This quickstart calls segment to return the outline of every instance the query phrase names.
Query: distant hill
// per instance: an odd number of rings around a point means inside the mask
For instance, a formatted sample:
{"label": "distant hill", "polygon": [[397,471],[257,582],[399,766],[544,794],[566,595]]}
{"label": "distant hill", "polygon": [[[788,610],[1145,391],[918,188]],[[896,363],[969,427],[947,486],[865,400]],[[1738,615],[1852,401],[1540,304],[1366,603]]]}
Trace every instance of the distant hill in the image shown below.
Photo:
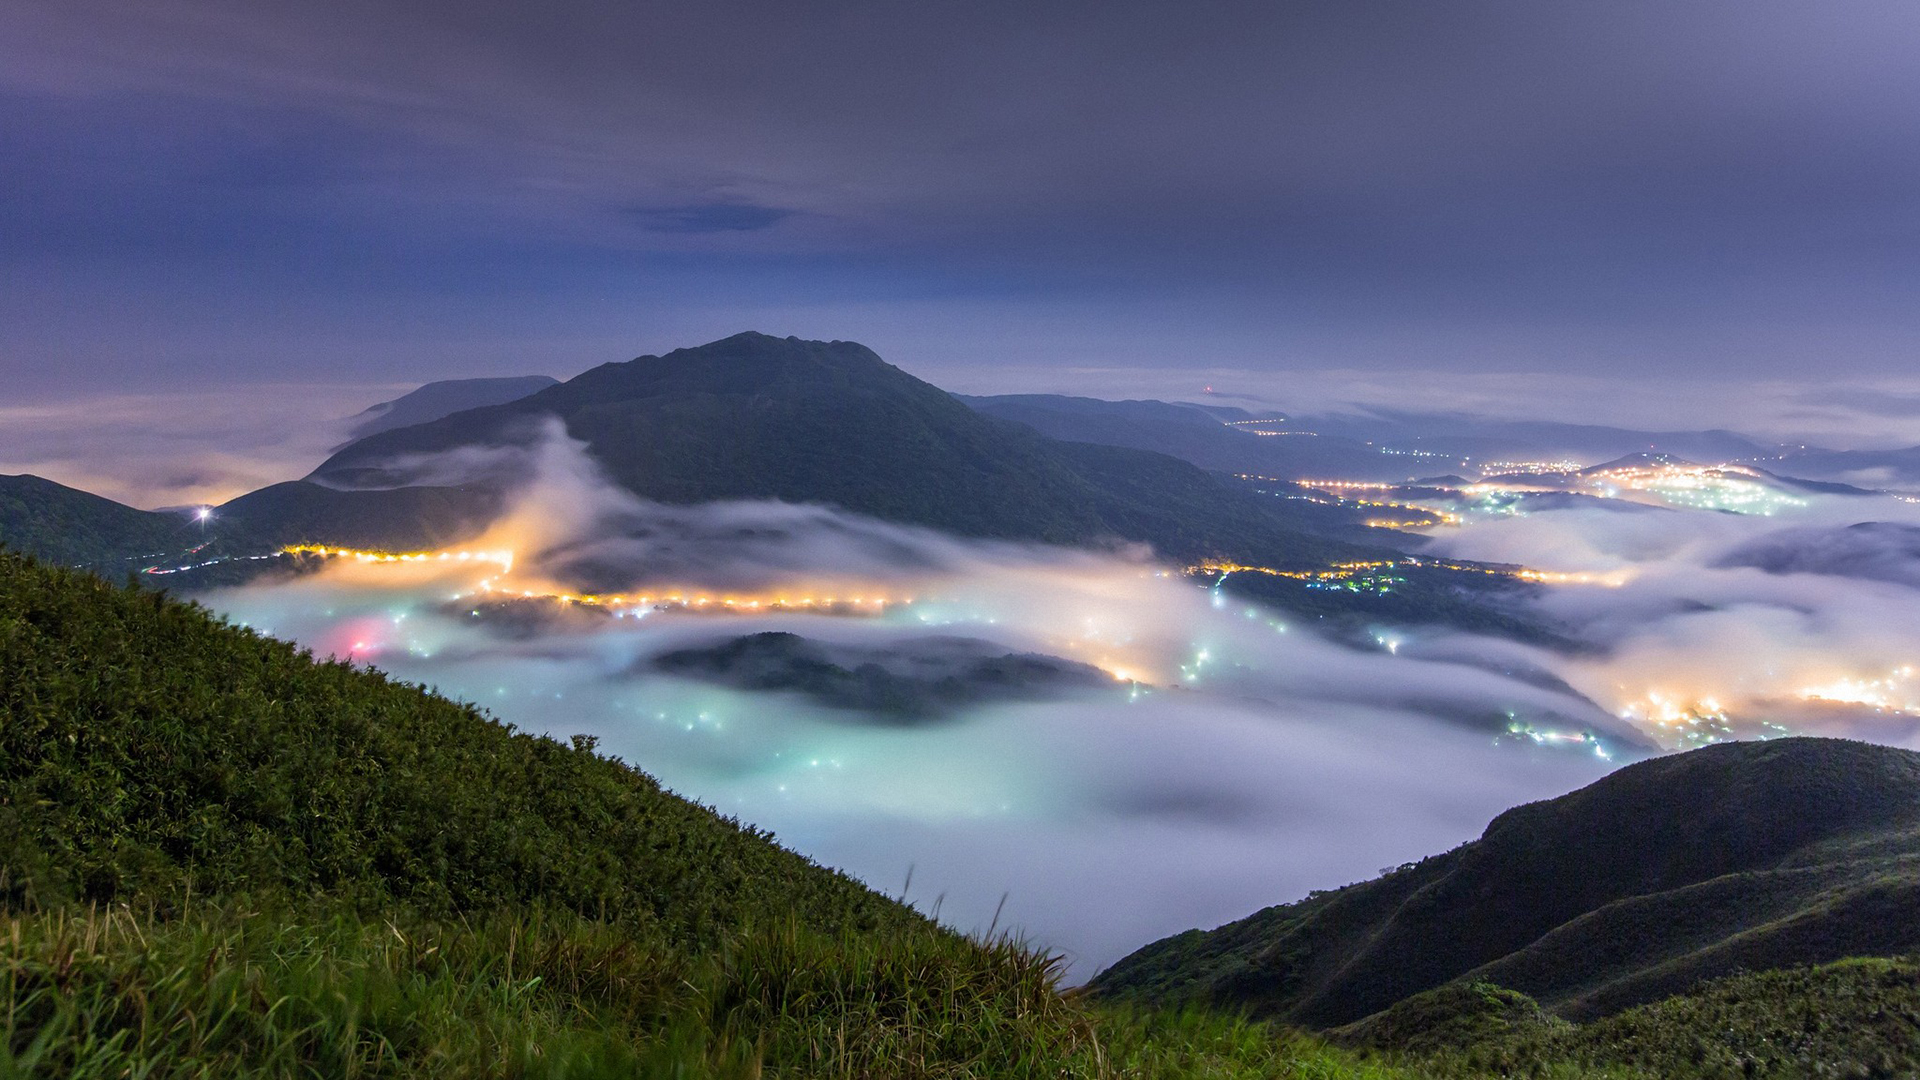
{"label": "distant hill", "polygon": [[939,720],[963,708],[999,701],[1043,700],[1077,690],[1115,689],[1111,676],[1089,665],[1047,655],[1010,653],[987,642],[953,637],[933,637],[890,642],[883,646],[834,645],[785,632],[764,632],[707,645],[674,650],[652,658],[649,666],[664,673],[758,691],[793,692],[847,715],[861,715],[883,723],[906,724]]}
{"label": "distant hill", "polygon": [[65,565],[89,565],[109,574],[134,569],[141,559],[159,558],[194,547],[206,540],[205,531],[186,514],[144,511],[33,475],[0,476],[0,545]]}
{"label": "distant hill", "polygon": [[1586,1020],[1684,991],[1698,980],[1732,973],[1825,962],[1855,955],[1889,956],[1920,948],[1920,753],[1838,740],[1795,738],[1768,742],[1723,744],[1630,765],[1578,792],[1507,811],[1492,822],[1481,839],[1366,882],[1267,910],[1210,932],[1194,930],[1151,944],[1098,975],[1091,985],[1106,997],[1161,1004],[1195,1001],[1244,1007],[1266,1016],[1320,1028],[1347,1024],[1443,985],[1479,981],[1525,993],[1559,1016]]}
{"label": "distant hill", "polygon": [[290,481],[254,491],[215,508],[216,519],[243,530],[259,546],[270,549],[285,545],[311,543],[402,551],[413,551],[442,547],[477,535],[502,511],[502,492],[484,487],[410,487],[387,490],[341,491],[302,481]]}
{"label": "distant hill", "polygon": [[559,380],[543,375],[516,377],[459,379],[428,383],[399,398],[372,406],[353,418],[349,433],[351,439],[360,439],[383,431],[432,421],[456,412],[510,402],[557,384]]}
{"label": "distant hill", "polygon": [[1055,395],[1008,395],[958,398],[980,413],[1025,424],[1051,438],[1164,453],[1213,471],[1267,475],[1286,480],[1331,477],[1360,480],[1401,480],[1435,463],[1390,454],[1358,438],[1324,435],[1292,422],[1274,422],[1257,425],[1271,434],[1257,435],[1252,427],[1229,424],[1223,417],[1253,419],[1252,413],[1157,401],[1112,401]]}
{"label": "distant hill", "polygon": [[339,488],[405,485],[413,475],[395,462],[463,447],[525,445],[542,415],[557,416],[615,482],[643,497],[671,503],[754,498],[826,503],[886,520],[936,528],[966,536],[1081,544],[1113,538],[1150,542],[1174,559],[1228,556],[1306,565],[1362,549],[1304,534],[1303,521],[1352,523],[1348,514],[1330,517],[1231,488],[1193,465],[1164,455],[1048,440],[1026,426],[978,414],[943,391],[887,364],[865,346],[745,333],[706,345],[599,367],[519,401],[465,412],[357,441],[330,457],[309,479]]}
{"label": "distant hill", "polygon": [[[270,486],[214,507],[203,521],[185,513],[143,511],[35,476],[0,477],[0,546],[59,564],[85,568],[110,577],[153,569],[170,571],[270,554],[287,545],[310,543],[409,551],[443,546],[479,534],[501,509],[501,492],[486,488],[417,487],[374,491],[338,491],[298,480]],[[239,581],[239,564],[165,576],[170,587],[191,587]]]}
{"label": "distant hill", "polygon": [[1751,458],[1769,453],[1769,448],[1741,434],[1719,429],[1692,431],[1650,431],[1598,425],[1506,419],[1462,413],[1430,413],[1376,408],[1361,412],[1317,414],[1293,417],[1293,423],[1324,435],[1367,440],[1405,450],[1416,449],[1443,457],[1469,456],[1476,462],[1491,459],[1604,459],[1648,451],[1714,463]]}
{"label": "distant hill", "polygon": [[1756,456],[1753,461],[1796,476],[1818,480],[1841,481],[1866,488],[1912,491],[1920,488],[1920,446],[1887,450],[1833,450],[1816,447],[1802,447],[1764,456]]}

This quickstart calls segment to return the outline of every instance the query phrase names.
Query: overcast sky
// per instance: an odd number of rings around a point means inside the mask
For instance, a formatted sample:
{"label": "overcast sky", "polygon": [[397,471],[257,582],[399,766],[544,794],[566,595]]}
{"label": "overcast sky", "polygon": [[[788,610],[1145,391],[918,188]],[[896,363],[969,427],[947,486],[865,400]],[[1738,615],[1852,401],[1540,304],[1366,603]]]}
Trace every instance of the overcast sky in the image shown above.
{"label": "overcast sky", "polygon": [[326,379],[387,382],[536,371],[558,374],[751,329],[863,341],[920,375],[1011,365],[1558,373],[1866,381],[1910,371],[1920,335],[1920,7],[1909,2],[1317,3],[889,3],[426,0],[7,0],[0,12],[0,379],[15,395]]}

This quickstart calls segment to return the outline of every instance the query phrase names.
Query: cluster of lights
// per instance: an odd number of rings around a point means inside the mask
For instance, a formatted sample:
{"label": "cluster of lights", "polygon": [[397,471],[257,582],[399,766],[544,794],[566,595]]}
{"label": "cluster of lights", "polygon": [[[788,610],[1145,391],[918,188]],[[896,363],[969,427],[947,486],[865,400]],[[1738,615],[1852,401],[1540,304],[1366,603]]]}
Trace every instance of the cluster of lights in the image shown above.
{"label": "cluster of lights", "polygon": [[1611,760],[1613,755],[1605,748],[1598,736],[1589,731],[1573,733],[1537,727],[1532,723],[1520,720],[1514,712],[1510,711],[1506,714],[1509,722],[1503,735],[1495,739],[1496,743],[1510,741],[1527,743],[1539,746],[1590,748],[1591,754],[1603,760]]}
{"label": "cluster of lights", "polygon": [[[1339,498],[1337,492],[1354,492],[1394,491],[1403,485],[1391,483],[1311,479],[1291,481],[1301,487],[1336,494],[1335,505],[1350,505],[1403,512],[1406,516],[1369,518],[1363,523],[1369,527],[1393,529],[1410,529],[1427,528],[1442,524],[1453,525],[1460,523],[1459,517],[1449,512],[1417,504],[1395,501]],[[1239,474],[1241,479],[1279,482],[1275,478],[1248,474]]]}
{"label": "cluster of lights", "polygon": [[1606,497],[1618,498],[1623,490],[1647,493],[1673,506],[1769,516],[1782,509],[1806,506],[1806,500],[1785,494],[1766,484],[1758,472],[1735,465],[1703,466],[1677,462],[1665,462],[1642,466],[1625,466],[1590,475],[1589,481]]}
{"label": "cluster of lights", "polygon": [[[1526,495],[1549,492],[1576,492],[1608,499],[1636,499],[1683,508],[1723,511],[1764,516],[1807,505],[1807,500],[1781,490],[1760,472],[1734,463],[1711,466],[1661,459],[1588,473],[1576,460],[1493,460],[1478,465],[1482,480],[1457,487],[1459,494],[1476,513],[1520,516],[1522,502]],[[1459,524],[1460,518],[1444,510],[1415,503],[1353,497],[1361,493],[1407,491],[1410,483],[1313,478],[1285,481],[1335,496],[1343,504],[1397,509],[1407,513],[1371,520],[1367,524],[1390,528],[1417,528],[1440,524]],[[1241,479],[1282,482],[1277,478],[1241,473]],[[1437,523],[1420,519],[1423,514],[1435,515]],[[1456,490],[1445,484],[1419,486]],[[1420,451],[1387,451],[1381,452],[1427,454]]]}
{"label": "cluster of lights", "polygon": [[1659,692],[1648,693],[1645,700],[1621,710],[1621,717],[1638,724],[1654,726],[1672,742],[1681,746],[1698,746],[1735,738],[1733,722],[1727,710],[1714,698],[1704,698],[1687,701]]}
{"label": "cluster of lights", "polygon": [[[1397,483],[1312,479],[1300,479],[1292,482],[1304,487],[1333,491],[1365,490],[1370,491],[1391,491],[1403,486]],[[1240,478],[1281,482],[1277,478],[1248,474],[1238,474]]]}
{"label": "cluster of lights", "polygon": [[[1380,446],[1374,448],[1381,454],[1393,456],[1404,456],[1431,459],[1445,458],[1451,456],[1435,452],[1406,449],[1398,449]],[[1373,445],[1370,440],[1367,445]]]}
{"label": "cluster of lights", "polygon": [[1497,577],[1542,584],[1594,584],[1617,586],[1626,580],[1624,573],[1607,574],[1567,573],[1536,570],[1522,567],[1495,566],[1415,557],[1403,557],[1398,559],[1345,562],[1314,570],[1292,570],[1228,562],[1201,563],[1187,568],[1187,576],[1217,576],[1222,580],[1232,573],[1254,573],[1303,581],[1311,587],[1346,587],[1344,583],[1370,579],[1390,584],[1404,582],[1406,577],[1391,573],[1401,568],[1432,569]]}
{"label": "cluster of lights", "polygon": [[1568,474],[1580,471],[1584,467],[1578,462],[1563,459],[1552,461],[1493,461],[1481,463],[1478,468],[1483,477],[1514,475]]}
{"label": "cluster of lights", "polygon": [[1188,576],[1218,576],[1215,587],[1233,573],[1253,573],[1302,581],[1310,588],[1332,589],[1389,591],[1392,584],[1405,582],[1405,577],[1386,573],[1400,565],[1392,560],[1341,563],[1319,570],[1290,570],[1234,563],[1211,563],[1188,567]]}
{"label": "cluster of lights", "polygon": [[806,612],[820,614],[879,614],[892,606],[913,603],[912,598],[891,598],[879,596],[788,596],[779,594],[762,597],[706,594],[678,591],[639,595],[597,595],[499,587],[490,580],[479,585],[477,591],[509,600],[529,599],[608,609],[621,616],[642,614],[649,611],[675,610],[714,613]]}
{"label": "cluster of lights", "polygon": [[1844,677],[1822,685],[1806,687],[1799,692],[1799,697],[1806,701],[1865,706],[1881,712],[1920,715],[1920,686],[1914,686],[1915,667],[1903,666],[1892,671],[1885,678],[1873,679]]}

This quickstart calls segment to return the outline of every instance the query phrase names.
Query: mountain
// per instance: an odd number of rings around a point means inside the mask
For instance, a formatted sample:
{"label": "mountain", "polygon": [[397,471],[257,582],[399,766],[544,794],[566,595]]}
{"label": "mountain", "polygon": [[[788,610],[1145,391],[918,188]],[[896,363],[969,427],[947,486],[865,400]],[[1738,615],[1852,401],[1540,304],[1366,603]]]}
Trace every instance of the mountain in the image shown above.
{"label": "mountain", "polygon": [[366,491],[342,491],[303,481],[289,481],[251,492],[215,508],[214,518],[241,530],[262,550],[307,543],[413,552],[445,546],[478,534],[503,510],[501,492],[481,485],[462,487],[422,486]]}
{"label": "mountain", "polygon": [[350,438],[359,439],[388,430],[432,421],[456,412],[511,402],[556,384],[560,381],[548,376],[458,379],[428,383],[399,398],[374,405],[351,419]]}
{"label": "mountain", "polygon": [[1890,956],[1920,947],[1920,753],[1837,740],[1794,738],[1767,742],[1723,744],[1630,765],[1574,794],[1509,810],[1494,820],[1480,839],[1366,882],[1266,910],[1210,932],[1194,930],[1149,945],[1096,976],[1091,986],[1103,996],[1148,1003],[1209,1002],[1318,1028],[1349,1024],[1434,988],[1484,982],[1524,993],[1561,1017],[1587,1020],[1684,991],[1699,980],[1731,973],[1827,962],[1855,955]]}
{"label": "mountain", "polygon": [[1400,410],[1374,409],[1361,413],[1333,413],[1292,417],[1294,425],[1326,435],[1365,440],[1406,450],[1418,450],[1443,458],[1556,460],[1568,457],[1581,460],[1602,459],[1649,451],[1716,463],[1760,457],[1775,450],[1734,432],[1717,429],[1694,431],[1649,431],[1597,425],[1503,419],[1460,413],[1425,413]]}
{"label": "mountain", "polygon": [[13,551],[115,577],[127,573],[158,574],[173,588],[236,583],[267,567],[260,560],[289,545],[312,544],[411,551],[442,546],[480,533],[501,509],[501,492],[485,487],[413,487],[389,490],[342,491],[300,481],[272,485],[211,508],[205,518],[184,513],[143,511],[35,476],[0,477],[0,544]]}
{"label": "mountain", "polygon": [[1840,481],[1867,488],[1911,491],[1920,487],[1920,446],[1887,450],[1835,450],[1804,446],[1752,459],[1760,463],[1769,463],[1778,469],[1796,476],[1819,480]]}
{"label": "mountain", "polygon": [[65,565],[93,565],[107,573],[139,568],[131,564],[143,558],[157,557],[191,548],[205,539],[200,528],[190,517],[176,513],[143,511],[33,475],[0,476],[0,545]]}
{"label": "mountain", "polygon": [[1115,689],[1113,678],[1098,668],[1053,656],[1009,653],[986,642],[954,637],[932,637],[868,646],[816,642],[787,632],[763,632],[706,645],[673,650],[653,658],[648,666],[666,674],[758,691],[793,692],[847,715],[884,723],[907,724],[940,720],[963,708],[1001,701],[1044,700],[1078,690]]}
{"label": "mountain", "polygon": [[1301,523],[1319,521],[1354,531],[1353,516],[1293,508],[1228,486],[1195,466],[1163,455],[1049,440],[1026,426],[981,415],[943,391],[887,364],[865,346],[745,333],[706,345],[604,366],[512,403],[458,413],[429,423],[385,432],[350,444],[323,463],[308,479],[336,488],[401,487],[417,480],[420,460],[465,448],[529,446],[541,417],[556,416],[616,483],[643,497],[670,503],[762,498],[825,503],[878,518],[976,537],[1082,544],[1117,538],[1152,543],[1171,559],[1233,556],[1303,565],[1361,550],[1306,534]]}
{"label": "mountain", "polygon": [[[1408,590],[1359,598],[1320,591],[1298,576],[1337,563],[1388,563],[1399,556],[1382,540],[1419,541],[1366,527],[1361,510],[1307,498],[1287,485],[1248,484],[1153,450],[1050,439],[1022,424],[981,414],[854,343],[800,341],[747,333],[696,348],[604,366],[522,398],[379,433],[344,446],[304,480],[271,486],[221,505],[203,527],[213,546],[154,556],[138,533],[103,535],[88,566],[139,556],[158,569],[191,571],[167,581],[179,589],[226,583],[290,567],[291,560],[267,560],[284,545],[306,543],[404,551],[444,546],[479,534],[529,468],[528,450],[556,418],[616,484],[667,504],[758,498],[830,504],[877,518],[974,537],[1080,545],[1145,542],[1173,563],[1266,567],[1296,575],[1230,586],[1343,630],[1378,621],[1459,625],[1550,644],[1559,642],[1508,602],[1516,584],[1484,574],[1435,570]],[[1165,406],[1199,417],[1197,431],[1240,437],[1194,410]],[[58,556],[22,527],[21,551]]]}
{"label": "mountain", "polygon": [[[1256,415],[1236,409],[1223,409],[1148,400],[1112,401],[1054,395],[1006,395],[979,397],[962,396],[958,399],[985,415],[1022,423],[1053,439],[1123,447],[1167,454],[1209,470],[1270,476],[1286,480],[1330,477],[1359,480],[1400,480],[1412,475],[1424,460],[1395,455],[1360,439],[1325,435],[1286,421],[1256,423]],[[1455,467],[1460,461],[1424,463]]]}

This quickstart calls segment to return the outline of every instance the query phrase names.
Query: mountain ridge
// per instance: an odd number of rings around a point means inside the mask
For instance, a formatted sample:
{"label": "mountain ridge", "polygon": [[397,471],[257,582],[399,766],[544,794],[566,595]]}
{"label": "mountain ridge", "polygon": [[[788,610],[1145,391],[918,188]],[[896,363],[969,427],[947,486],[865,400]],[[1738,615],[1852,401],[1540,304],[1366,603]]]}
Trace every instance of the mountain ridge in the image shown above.
{"label": "mountain ridge", "polygon": [[1742,968],[1780,967],[1920,949],[1920,925],[1878,914],[1920,906],[1920,753],[1831,739],[1790,738],[1760,743],[1728,743],[1635,763],[1567,796],[1514,808],[1496,817],[1479,839],[1379,878],[1260,912],[1210,932],[1192,931],[1150,945],[1094,977],[1095,991],[1141,1001],[1206,1000],[1321,1028],[1351,1023],[1419,993],[1456,982],[1482,980],[1519,990],[1569,1018],[1588,1019],[1683,990],[1697,980]]}

